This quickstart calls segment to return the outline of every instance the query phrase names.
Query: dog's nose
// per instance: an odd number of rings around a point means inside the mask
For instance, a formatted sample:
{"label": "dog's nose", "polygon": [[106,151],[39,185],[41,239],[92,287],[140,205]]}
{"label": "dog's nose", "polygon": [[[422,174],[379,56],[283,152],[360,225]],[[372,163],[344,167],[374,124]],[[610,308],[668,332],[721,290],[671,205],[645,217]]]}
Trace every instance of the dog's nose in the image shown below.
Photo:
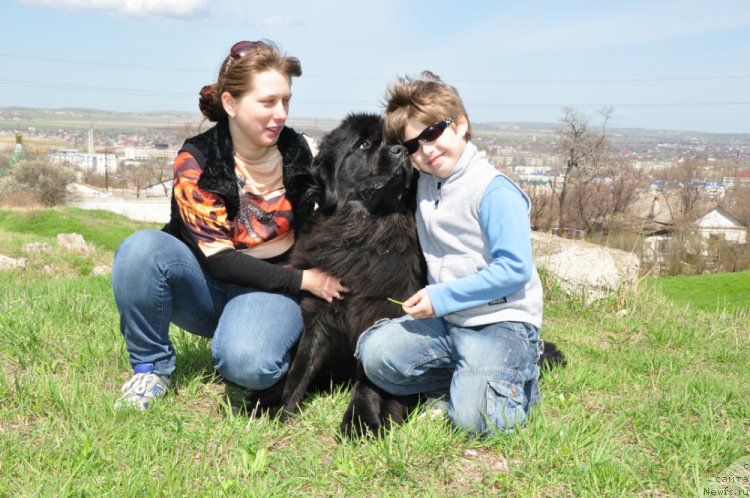
{"label": "dog's nose", "polygon": [[396,155],[400,155],[405,154],[406,150],[404,146],[399,144],[394,144],[396,145],[391,145],[390,149],[390,153]]}

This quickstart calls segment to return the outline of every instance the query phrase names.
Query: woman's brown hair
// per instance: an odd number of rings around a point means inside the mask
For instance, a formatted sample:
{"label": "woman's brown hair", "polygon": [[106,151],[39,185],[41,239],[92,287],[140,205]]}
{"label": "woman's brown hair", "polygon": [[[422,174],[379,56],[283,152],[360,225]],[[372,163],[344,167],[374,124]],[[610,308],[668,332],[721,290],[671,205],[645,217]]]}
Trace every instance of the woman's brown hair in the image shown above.
{"label": "woman's brown hair", "polygon": [[288,56],[282,53],[276,44],[268,40],[256,41],[253,46],[246,54],[234,57],[231,53],[222,63],[216,83],[204,86],[200,92],[199,107],[203,115],[211,121],[216,122],[227,117],[221,101],[221,96],[225,91],[237,99],[253,89],[254,75],[269,70],[276,70],[290,78],[302,76],[301,63],[297,58]]}

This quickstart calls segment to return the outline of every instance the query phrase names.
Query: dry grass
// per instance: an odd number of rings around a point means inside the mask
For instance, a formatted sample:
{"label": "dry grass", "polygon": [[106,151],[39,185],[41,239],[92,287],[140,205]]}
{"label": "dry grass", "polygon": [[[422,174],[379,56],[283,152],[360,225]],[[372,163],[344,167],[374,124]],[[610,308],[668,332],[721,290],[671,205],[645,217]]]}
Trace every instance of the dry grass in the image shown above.
{"label": "dry grass", "polygon": [[0,198],[0,209],[5,209],[19,211],[24,211],[38,209],[44,209],[44,206],[35,199],[34,195],[28,192],[14,192]]}

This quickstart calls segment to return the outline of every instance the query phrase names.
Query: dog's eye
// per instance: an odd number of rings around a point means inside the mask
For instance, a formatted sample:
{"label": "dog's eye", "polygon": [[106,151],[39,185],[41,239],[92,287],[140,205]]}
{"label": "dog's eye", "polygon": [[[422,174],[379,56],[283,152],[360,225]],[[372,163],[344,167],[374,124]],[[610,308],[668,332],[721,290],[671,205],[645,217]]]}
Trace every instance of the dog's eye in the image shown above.
{"label": "dog's eye", "polygon": [[361,142],[359,146],[360,149],[367,150],[371,148],[371,142],[365,140]]}

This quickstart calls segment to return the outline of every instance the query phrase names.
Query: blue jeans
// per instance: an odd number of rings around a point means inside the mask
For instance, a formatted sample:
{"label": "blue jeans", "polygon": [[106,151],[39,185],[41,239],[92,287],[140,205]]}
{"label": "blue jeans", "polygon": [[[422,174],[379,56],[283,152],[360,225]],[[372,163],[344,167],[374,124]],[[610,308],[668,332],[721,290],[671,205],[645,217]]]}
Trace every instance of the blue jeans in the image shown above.
{"label": "blue jeans", "polygon": [[290,350],[299,338],[303,325],[302,313],[297,301],[288,295],[265,292],[217,281],[207,275],[192,252],[183,242],[164,232],[146,229],[135,233],[122,242],[115,255],[112,273],[113,292],[120,315],[120,328],[125,340],[131,365],[153,363],[155,373],[169,375],[175,370],[175,352],[169,336],[170,322],[194,334],[212,339],[212,354],[216,370],[227,380],[250,389],[258,390],[270,387],[285,374],[291,361]]}
{"label": "blue jeans", "polygon": [[463,327],[455,325],[441,318],[416,319],[406,316],[397,319],[380,321],[366,331],[359,339],[356,354],[370,380],[389,393],[399,395],[435,392],[449,393],[448,415],[457,427],[476,434],[485,434],[497,430],[505,432],[524,425],[530,408],[540,401],[538,360],[542,348],[538,328],[523,322],[503,322],[475,327]]}

